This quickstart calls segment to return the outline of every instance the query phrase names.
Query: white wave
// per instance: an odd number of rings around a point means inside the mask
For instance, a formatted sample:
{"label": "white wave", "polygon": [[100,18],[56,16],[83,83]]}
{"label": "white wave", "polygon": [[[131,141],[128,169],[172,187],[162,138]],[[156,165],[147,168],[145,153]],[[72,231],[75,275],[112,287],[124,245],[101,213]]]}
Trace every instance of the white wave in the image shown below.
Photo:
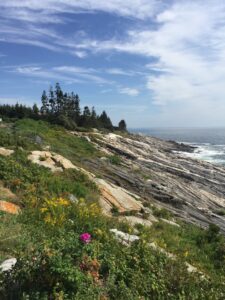
{"label": "white wave", "polygon": [[[192,145],[197,147],[192,153],[186,152],[180,152],[181,156],[182,154],[185,156],[191,158],[207,161],[211,163],[220,164],[225,164],[225,145],[212,145],[207,143],[195,144],[193,143]],[[188,143],[189,145],[191,144],[189,143]]]}

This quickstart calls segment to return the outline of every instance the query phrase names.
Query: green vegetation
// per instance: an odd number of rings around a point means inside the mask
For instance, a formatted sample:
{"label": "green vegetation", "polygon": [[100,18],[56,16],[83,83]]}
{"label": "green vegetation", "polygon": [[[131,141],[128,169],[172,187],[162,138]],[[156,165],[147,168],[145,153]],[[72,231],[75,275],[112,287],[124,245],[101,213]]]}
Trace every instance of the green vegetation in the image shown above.
{"label": "green vegetation", "polygon": [[0,179],[4,182],[6,187],[8,187],[19,196],[23,205],[27,205],[35,202],[36,204],[44,198],[57,196],[58,197],[73,194],[78,197],[87,197],[85,198],[96,200],[97,189],[93,183],[89,181],[85,175],[80,173],[75,170],[65,170],[62,174],[61,172],[53,176],[49,170],[43,167],[40,167],[28,161],[24,153],[18,150],[15,154],[10,157],[4,158],[0,156]]}
{"label": "green vegetation", "polygon": [[[18,121],[17,121],[6,129],[4,128],[0,128],[0,146],[8,147],[13,149],[17,149],[21,147],[25,150],[39,150],[45,147],[50,146],[51,151],[53,151],[64,156],[69,159],[74,163],[78,163],[82,160],[99,156],[103,155],[95,149],[86,139],[69,134],[64,128],[54,125],[49,124],[48,122],[40,121],[36,121],[29,119],[23,119]],[[37,136],[39,140],[37,143]]]}
{"label": "green vegetation", "polygon": [[225,238],[219,232],[219,228],[213,224],[209,226],[208,230],[204,230],[194,225],[184,223],[180,222],[180,228],[161,221],[156,223],[150,228],[141,228],[142,234],[150,241],[155,241],[159,246],[176,255],[181,259],[186,261],[192,264],[205,274],[219,282],[223,282],[225,279]]}
{"label": "green vegetation", "polygon": [[[195,275],[188,274],[182,261],[169,259],[164,255],[148,247],[146,235],[141,235],[141,240],[128,247],[123,245],[115,240],[109,230],[116,223],[102,216],[97,206],[81,201],[75,204],[62,200],[48,201],[47,216],[44,203],[35,209],[29,210],[24,209],[23,214],[16,220],[21,227],[19,240],[8,246],[11,248],[11,254],[18,258],[18,262],[12,272],[0,275],[0,283],[1,299],[105,299],[137,299],[141,297],[148,299],[223,299],[222,283],[210,282]],[[79,237],[82,232],[89,232],[93,238],[89,244],[85,244],[80,241]],[[62,214],[65,218],[59,218]],[[119,222],[116,227],[120,228]],[[57,211],[55,204],[57,202]]]}
{"label": "green vegetation", "polygon": [[225,216],[225,209],[219,209],[221,210],[216,210],[215,213],[221,216]]}
{"label": "green vegetation", "polygon": [[122,131],[126,131],[126,123],[123,119],[119,122],[118,127],[114,127],[110,119],[105,111],[104,111],[98,116],[93,106],[91,109],[87,106],[83,107],[83,112],[81,112],[80,103],[80,99],[78,94],[63,92],[59,84],[60,83],[56,83],[54,91],[52,87],[50,87],[48,95],[44,90],[41,99],[42,105],[40,110],[36,104],[34,104],[33,107],[28,107],[17,103],[16,105],[0,105],[0,116],[7,120],[11,118],[12,119],[19,119],[30,118],[36,120],[44,120],[49,122],[52,124],[56,124],[65,127],[66,129],[73,130],[79,128],[97,128],[106,129],[112,131],[115,129],[118,129]]}
{"label": "green vegetation", "polygon": [[118,125],[118,129],[121,131],[127,131],[127,126],[125,120],[121,120]]}
{"label": "green vegetation", "polygon": [[115,165],[120,165],[121,163],[121,158],[117,155],[112,155],[114,156],[109,156],[109,159],[110,163],[114,164]]}
{"label": "green vegetation", "polygon": [[21,235],[21,225],[16,216],[14,217],[6,213],[2,212],[0,212],[0,221],[1,219],[0,226],[0,261],[2,261],[6,258],[14,255],[13,251],[18,247],[19,243],[19,239]]}
{"label": "green vegetation", "polygon": [[159,217],[157,218],[161,218],[168,219],[168,220],[172,218],[172,215],[170,211],[164,208],[162,208],[160,209],[154,206],[151,206],[152,211],[154,216]]}
{"label": "green vegetation", "polygon": [[[5,258],[16,257],[17,263],[11,272],[0,272],[0,299],[58,300],[89,299],[103,300],[110,299],[120,300],[153,299],[225,299],[225,263],[225,240],[219,233],[218,228],[212,225],[206,231],[191,225],[180,223],[180,227],[173,226],[161,221],[149,228],[139,225],[138,229],[130,227],[126,222],[119,222],[115,216],[111,218],[103,216],[98,205],[99,192],[96,186],[83,174],[73,169],[53,174],[47,169],[32,163],[26,158],[30,150],[44,149],[47,145],[54,151],[78,164],[81,158],[86,159],[98,157],[102,155],[84,139],[73,135],[67,132],[62,128],[43,121],[24,119],[18,121],[6,128],[0,128],[1,145],[15,150],[14,154],[8,157],[0,156],[0,181],[17,195],[16,203],[22,208],[22,213],[16,216],[0,212],[0,264]],[[131,234],[138,234],[140,239],[133,243],[129,247],[118,241],[109,229],[115,228]],[[166,250],[176,255],[177,259],[171,259],[164,254],[149,247],[149,242],[154,242]],[[188,273],[184,261],[191,263],[204,273],[206,277],[193,273]],[[158,217],[167,218],[171,217],[168,211],[150,207]],[[90,243],[81,242],[80,235],[87,232],[91,235]],[[118,215],[118,210],[114,209],[113,214]]]}

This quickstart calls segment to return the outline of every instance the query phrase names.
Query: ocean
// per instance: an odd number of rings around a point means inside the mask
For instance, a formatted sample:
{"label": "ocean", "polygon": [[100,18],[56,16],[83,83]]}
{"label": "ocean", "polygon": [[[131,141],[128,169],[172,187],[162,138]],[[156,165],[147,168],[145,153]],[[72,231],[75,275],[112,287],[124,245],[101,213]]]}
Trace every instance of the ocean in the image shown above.
{"label": "ocean", "polygon": [[207,161],[212,163],[221,165],[225,165],[225,128],[153,128],[149,129],[133,129],[129,131],[136,133],[140,133],[151,136],[159,138],[165,140],[171,140],[188,144],[192,145],[198,148],[192,153],[185,154],[190,157]]}

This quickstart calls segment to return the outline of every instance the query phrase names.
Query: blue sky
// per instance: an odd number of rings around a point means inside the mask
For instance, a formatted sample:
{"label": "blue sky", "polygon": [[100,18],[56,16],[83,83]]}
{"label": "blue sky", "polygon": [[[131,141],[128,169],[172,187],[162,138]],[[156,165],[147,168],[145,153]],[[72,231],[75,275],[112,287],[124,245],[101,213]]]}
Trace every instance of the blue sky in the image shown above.
{"label": "blue sky", "polygon": [[14,103],[18,101],[28,104],[38,103],[43,89],[48,90],[49,86],[59,82],[64,90],[77,92],[80,96],[82,105],[96,106],[98,113],[105,109],[116,124],[122,118],[126,119],[129,127],[156,127],[179,126],[185,127],[208,126],[225,126],[225,2],[221,0],[106,0],[8,0],[0,3],[0,103]]}

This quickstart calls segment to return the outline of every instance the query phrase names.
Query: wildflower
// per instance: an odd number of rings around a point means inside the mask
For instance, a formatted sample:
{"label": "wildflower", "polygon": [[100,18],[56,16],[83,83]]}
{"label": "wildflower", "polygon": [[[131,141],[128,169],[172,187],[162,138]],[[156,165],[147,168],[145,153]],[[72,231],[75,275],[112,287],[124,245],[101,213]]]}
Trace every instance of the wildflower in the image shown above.
{"label": "wildflower", "polygon": [[95,229],[94,233],[98,236],[102,236],[103,235],[103,231],[100,229]]}
{"label": "wildflower", "polygon": [[186,257],[190,254],[189,253],[187,250],[184,254],[185,258]]}
{"label": "wildflower", "polygon": [[44,207],[39,210],[43,213],[49,210],[45,207]]}
{"label": "wildflower", "polygon": [[91,239],[91,235],[88,233],[84,233],[80,235],[80,239],[82,242],[88,244],[86,243],[90,243]]}

